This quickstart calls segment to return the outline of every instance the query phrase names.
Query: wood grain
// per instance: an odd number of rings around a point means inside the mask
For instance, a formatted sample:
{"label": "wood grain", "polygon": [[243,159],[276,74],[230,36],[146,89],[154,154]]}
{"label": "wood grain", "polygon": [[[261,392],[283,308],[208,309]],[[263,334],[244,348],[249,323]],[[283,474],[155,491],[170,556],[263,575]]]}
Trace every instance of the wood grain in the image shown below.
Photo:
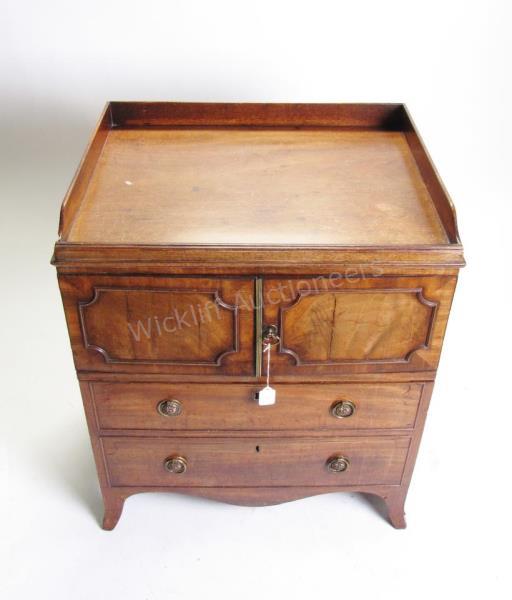
{"label": "wood grain", "polygon": [[376,290],[348,290],[299,292],[297,300],[290,306],[281,308],[282,351],[290,354],[298,364],[313,364],[349,362],[379,362],[406,361],[419,349],[428,347],[436,306],[435,302],[427,303],[418,289],[389,288]]}
{"label": "wood grain", "polygon": [[[139,486],[150,485],[170,487],[174,485],[192,487],[225,486],[261,486],[348,485],[364,481],[369,484],[399,484],[410,441],[408,437],[391,438],[351,438],[282,440],[278,438],[261,440],[256,437],[248,437],[242,441],[229,438],[213,438],[206,440],[179,438],[154,439],[144,438],[104,437],[102,442],[111,486]],[[181,474],[167,473],[163,462],[170,456],[184,456],[188,464],[187,472]],[[335,455],[345,455],[351,462],[346,472],[332,473],[326,469],[326,460]]]}
{"label": "wood grain", "polygon": [[81,370],[184,373],[254,374],[254,280],[242,279],[144,277],[60,276],[59,280],[76,367]]}
{"label": "wood grain", "polygon": [[97,350],[108,363],[128,363],[203,364],[219,365],[227,354],[236,353],[239,347],[238,324],[238,306],[224,303],[217,290],[183,289],[178,287],[152,288],[95,287],[94,296],[90,302],[80,302],[79,307],[84,344],[87,349]]}
{"label": "wood grain", "polygon": [[447,244],[447,238],[403,135],[399,132],[293,131],[113,130],[109,134],[68,238],[69,242],[141,244],[245,244],[260,245],[299,244],[372,245]]}
{"label": "wood grain", "polygon": [[[100,430],[132,429],[139,430],[155,430],[193,433],[200,431],[295,431],[328,430],[339,433],[356,429],[410,429],[414,426],[423,384],[417,383],[275,385],[278,402],[273,406],[261,408],[253,398],[262,385],[182,384],[135,383],[117,384],[91,382],[91,393]],[[159,403],[170,398],[179,401],[183,411],[177,416],[162,416],[157,409]],[[355,407],[353,415],[343,419],[332,417],[331,410],[334,404],[342,401],[351,401]]]}
{"label": "wood grain", "polygon": [[456,279],[432,276],[411,278],[406,277],[346,278],[314,278],[264,279],[264,323],[277,325],[280,333],[280,342],[274,353],[272,370],[275,375],[314,373],[318,376],[329,373],[366,372],[435,369],[438,362]]}
{"label": "wood grain", "polygon": [[382,130],[390,130],[399,129],[403,122],[403,105],[392,103],[339,103],[335,104],[321,103],[314,104],[258,103],[201,103],[167,102],[121,102],[109,102],[114,127],[195,127],[199,126],[224,127],[228,126],[251,127],[361,127]]}

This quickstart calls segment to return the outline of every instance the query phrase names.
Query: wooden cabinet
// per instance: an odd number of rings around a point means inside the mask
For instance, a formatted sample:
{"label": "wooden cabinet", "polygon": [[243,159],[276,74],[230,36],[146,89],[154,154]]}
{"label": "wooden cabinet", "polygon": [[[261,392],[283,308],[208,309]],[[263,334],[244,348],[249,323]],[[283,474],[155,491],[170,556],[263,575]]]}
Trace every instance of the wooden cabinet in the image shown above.
{"label": "wooden cabinet", "polygon": [[[403,105],[291,105],[128,103],[108,103],[63,204],[54,258],[74,357],[105,506],[104,528],[115,527],[127,497],[140,491],[178,491],[239,504],[264,505],[332,491],[356,491],[379,495],[386,501],[393,526],[405,527],[404,504],[425,420],[459,270],[464,260],[452,205]],[[256,398],[267,379],[266,341],[270,341],[270,380],[278,398],[274,405],[260,406]]]}

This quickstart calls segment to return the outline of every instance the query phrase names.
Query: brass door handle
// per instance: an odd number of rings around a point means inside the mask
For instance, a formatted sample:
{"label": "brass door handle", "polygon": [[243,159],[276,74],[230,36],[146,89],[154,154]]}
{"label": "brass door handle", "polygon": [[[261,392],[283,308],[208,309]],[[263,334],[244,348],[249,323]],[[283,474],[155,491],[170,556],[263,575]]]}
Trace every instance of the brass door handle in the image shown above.
{"label": "brass door handle", "polygon": [[187,461],[184,457],[178,456],[174,456],[166,459],[164,463],[164,466],[167,471],[174,474],[180,474],[184,473],[187,469]]}

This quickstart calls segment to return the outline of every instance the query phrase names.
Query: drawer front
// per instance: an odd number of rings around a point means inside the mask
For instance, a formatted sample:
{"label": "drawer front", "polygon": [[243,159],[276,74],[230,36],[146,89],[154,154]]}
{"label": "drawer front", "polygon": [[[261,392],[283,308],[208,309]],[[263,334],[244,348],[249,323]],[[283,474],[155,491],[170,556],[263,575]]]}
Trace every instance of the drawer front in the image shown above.
{"label": "drawer front", "polygon": [[278,327],[280,340],[273,355],[272,373],[287,375],[314,375],[344,373],[386,372],[416,370],[434,370],[437,366],[456,279],[452,277],[354,277],[338,278],[332,276],[313,279],[264,280],[264,323]]}
{"label": "drawer front", "polygon": [[253,375],[254,371],[254,280],[240,278],[226,279],[218,278],[75,276],[60,276],[59,280],[76,367],[80,370],[136,372]]}
{"label": "drawer front", "polygon": [[423,387],[421,383],[341,384],[287,384],[277,385],[277,404],[270,406],[259,406],[254,399],[254,394],[262,386],[232,384],[222,385],[193,384],[127,383],[108,383],[92,382],[90,388],[100,429],[213,430],[326,430],[338,431],[358,429],[402,429],[413,428]]}
{"label": "drawer front", "polygon": [[242,440],[225,438],[205,439],[168,438],[104,437],[102,441],[111,486],[180,486],[189,487],[230,486],[294,486],[378,484],[400,484],[410,441],[408,437],[313,439],[300,439],[296,440],[247,438]]}

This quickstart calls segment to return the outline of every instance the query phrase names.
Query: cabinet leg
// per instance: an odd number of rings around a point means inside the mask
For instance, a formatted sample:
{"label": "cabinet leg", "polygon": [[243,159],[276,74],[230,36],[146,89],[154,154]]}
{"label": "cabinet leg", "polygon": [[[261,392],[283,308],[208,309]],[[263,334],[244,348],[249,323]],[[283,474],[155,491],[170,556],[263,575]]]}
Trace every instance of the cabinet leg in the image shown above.
{"label": "cabinet leg", "polygon": [[384,500],[387,507],[389,520],[393,527],[397,529],[402,529],[406,528],[405,512],[404,508],[406,497],[406,491],[398,490],[398,491],[385,495]]}
{"label": "cabinet leg", "polygon": [[103,530],[112,530],[117,524],[121,515],[126,497],[116,492],[109,491],[103,492],[103,496],[105,511],[102,526]]}

